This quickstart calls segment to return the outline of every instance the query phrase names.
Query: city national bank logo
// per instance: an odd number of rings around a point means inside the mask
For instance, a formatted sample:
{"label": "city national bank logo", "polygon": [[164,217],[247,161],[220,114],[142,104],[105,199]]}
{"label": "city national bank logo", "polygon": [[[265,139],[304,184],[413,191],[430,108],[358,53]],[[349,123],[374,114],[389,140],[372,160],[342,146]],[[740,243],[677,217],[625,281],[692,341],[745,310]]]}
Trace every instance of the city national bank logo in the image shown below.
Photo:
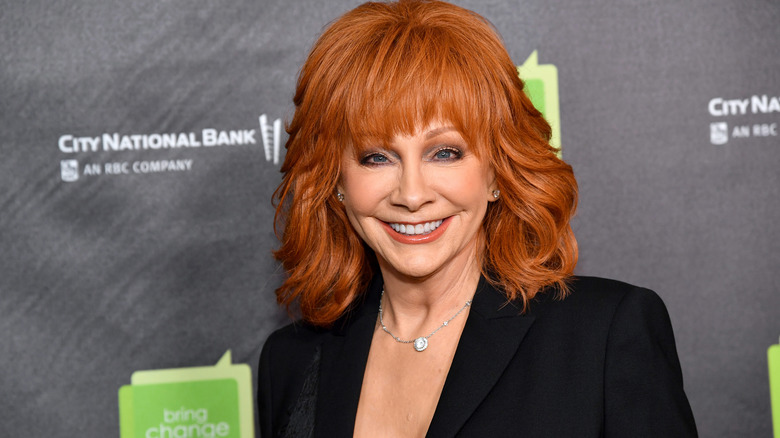
{"label": "city national bank logo", "polygon": [[551,145],[557,149],[560,156],[561,146],[561,127],[559,97],[558,76],[557,66],[550,64],[538,65],[538,54],[536,49],[522,65],[517,67],[518,73],[525,84],[526,93],[536,109],[540,111],[552,128]]}
{"label": "city national bank logo", "polygon": [[708,102],[707,109],[710,116],[721,119],[728,117],[735,122],[730,123],[719,121],[710,123],[710,142],[715,145],[722,145],[729,142],[753,138],[762,138],[777,137],[779,132],[777,117],[773,115],[780,112],[780,97],[763,94],[739,99],[728,99],[720,97],[713,98]]}
{"label": "city national bank logo", "polygon": [[231,353],[229,349],[215,366],[143,371],[136,371],[131,378],[132,384],[123,386],[119,389],[120,438],[226,438],[254,438],[254,415],[252,397],[251,370],[247,364],[231,364]]}
{"label": "city national bank logo", "polygon": [[60,162],[61,166],[61,177],[63,181],[68,182],[72,182],[78,180],[79,176],[79,169],[78,160],[63,160]]}
{"label": "city national bank logo", "polygon": [[728,142],[728,124],[725,122],[716,122],[710,124],[710,140],[712,144],[716,145],[720,145],[724,144]]}
{"label": "city national bank logo", "polygon": [[[280,159],[282,123],[280,118],[272,121],[264,114],[258,118],[259,127],[249,129],[223,130],[208,128],[195,132],[179,132],[136,134],[108,133],[92,136],[81,136],[66,134],[60,136],[57,143],[60,152],[73,157],[60,161],[61,180],[65,182],[73,182],[85,177],[112,175],[164,173],[169,172],[190,172],[195,166],[195,158],[186,158],[166,159],[155,154],[176,150],[180,151],[210,148],[219,149],[228,147],[257,146],[262,143],[265,160],[277,165]],[[132,161],[112,160],[105,160],[106,153],[119,153],[131,151],[149,154],[149,159],[136,159]],[[100,158],[99,162],[92,158],[96,156]]]}

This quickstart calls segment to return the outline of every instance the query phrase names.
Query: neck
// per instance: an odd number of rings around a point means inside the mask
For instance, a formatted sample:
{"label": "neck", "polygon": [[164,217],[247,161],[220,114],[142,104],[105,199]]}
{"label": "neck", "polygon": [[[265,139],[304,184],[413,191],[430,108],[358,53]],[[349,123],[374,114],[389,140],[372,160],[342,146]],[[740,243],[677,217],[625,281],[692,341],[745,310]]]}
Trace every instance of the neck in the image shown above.
{"label": "neck", "polygon": [[422,278],[417,278],[401,275],[395,270],[380,261],[380,269],[383,275],[385,292],[383,300],[384,320],[387,325],[391,326],[403,336],[419,336],[420,331],[441,323],[464,306],[465,302],[472,299],[480,277],[480,267],[474,251],[434,273]]}

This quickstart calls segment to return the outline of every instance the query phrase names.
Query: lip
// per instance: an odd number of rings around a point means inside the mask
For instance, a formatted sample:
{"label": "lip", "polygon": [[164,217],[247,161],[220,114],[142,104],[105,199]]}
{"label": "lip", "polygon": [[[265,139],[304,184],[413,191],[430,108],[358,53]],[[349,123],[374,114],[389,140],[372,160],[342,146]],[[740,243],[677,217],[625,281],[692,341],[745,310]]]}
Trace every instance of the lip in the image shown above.
{"label": "lip", "polygon": [[392,229],[388,223],[381,221],[380,222],[390,236],[392,238],[400,243],[409,244],[417,244],[428,243],[437,240],[444,232],[448,226],[452,218],[452,216],[442,219],[442,224],[430,233],[421,235],[411,235],[401,234]]}

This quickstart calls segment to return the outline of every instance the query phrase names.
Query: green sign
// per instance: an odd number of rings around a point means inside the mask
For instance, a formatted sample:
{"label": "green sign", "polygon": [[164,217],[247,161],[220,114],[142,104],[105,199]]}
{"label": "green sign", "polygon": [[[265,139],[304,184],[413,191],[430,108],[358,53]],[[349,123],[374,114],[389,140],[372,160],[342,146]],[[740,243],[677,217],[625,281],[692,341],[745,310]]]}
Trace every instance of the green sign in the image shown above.
{"label": "green sign", "polygon": [[550,64],[538,65],[538,54],[535,50],[522,65],[517,67],[518,73],[525,83],[526,94],[537,109],[542,113],[552,129],[551,145],[559,150],[560,156],[561,144],[561,128],[559,102],[558,79],[558,74],[556,66]]}
{"label": "green sign", "polygon": [[776,438],[780,438],[780,343],[769,347],[768,351],[769,381],[772,413],[774,428],[774,435]]}
{"label": "green sign", "polygon": [[254,438],[254,426],[250,367],[245,364],[231,365],[231,353],[227,350],[216,366],[142,371],[134,372],[131,378],[132,384],[121,387],[119,391],[120,438]]}

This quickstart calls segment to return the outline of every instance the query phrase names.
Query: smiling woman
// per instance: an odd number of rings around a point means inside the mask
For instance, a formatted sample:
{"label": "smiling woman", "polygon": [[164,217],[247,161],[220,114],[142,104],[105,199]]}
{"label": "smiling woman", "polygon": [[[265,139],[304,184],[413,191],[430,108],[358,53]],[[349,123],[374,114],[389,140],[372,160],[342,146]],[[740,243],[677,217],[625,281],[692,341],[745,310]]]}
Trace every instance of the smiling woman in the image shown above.
{"label": "smiling woman", "polygon": [[526,301],[543,288],[556,283],[559,294],[566,294],[565,280],[571,276],[577,259],[576,241],[568,223],[576,207],[577,186],[570,166],[558,159],[549,143],[551,128],[523,92],[523,84],[498,35],[483,17],[445,2],[366,3],[333,22],[315,44],[300,74],[294,101],[297,110],[287,129],[290,134],[278,196],[277,221],[286,230],[277,254],[290,276],[277,293],[281,304],[296,304],[305,320],[326,326],[341,316],[365,288],[373,276],[373,254],[364,252],[364,242],[355,234],[334,195],[346,154],[353,153],[356,160],[392,160],[393,154],[370,154],[392,144],[396,136],[448,135],[491,170],[504,199],[491,207],[482,227],[486,243],[481,271],[511,298]]}
{"label": "smiling woman", "polygon": [[577,198],[577,187],[571,167],[559,159],[550,143],[550,127],[524,94],[524,85],[493,27],[478,14],[441,1],[405,1],[363,4],[332,23],[315,44],[300,73],[281,184],[277,190],[277,226],[284,227],[277,255],[289,275],[277,291],[277,301],[302,320],[277,331],[266,341],[260,361],[258,403],[263,436],[491,436],[695,436],[695,426],[683,388],[671,327],[664,305],[653,292],[611,280],[573,276],[578,251],[570,225]]}

